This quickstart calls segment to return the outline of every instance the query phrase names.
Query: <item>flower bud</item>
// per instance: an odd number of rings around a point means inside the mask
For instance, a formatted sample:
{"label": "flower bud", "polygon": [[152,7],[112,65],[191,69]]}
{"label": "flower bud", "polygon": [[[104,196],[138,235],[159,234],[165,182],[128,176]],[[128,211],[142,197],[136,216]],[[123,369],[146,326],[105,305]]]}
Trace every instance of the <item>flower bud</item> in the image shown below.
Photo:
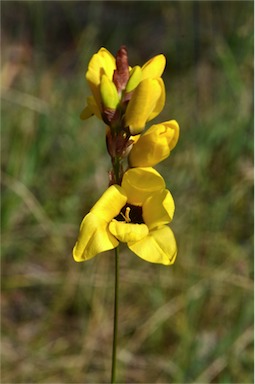
{"label": "flower bud", "polygon": [[105,108],[110,108],[108,109],[116,110],[117,106],[119,102],[119,97],[115,84],[105,75],[103,75],[100,84],[100,93],[104,109]]}
{"label": "flower bud", "polygon": [[126,47],[124,46],[125,45],[121,46],[116,56],[116,68],[114,71],[113,78],[112,78],[115,85],[119,94],[121,91],[125,89],[128,79],[129,79],[129,73],[128,56]]}
{"label": "flower bud", "polygon": [[86,73],[86,80],[87,80],[92,93],[95,100],[100,109],[100,102],[101,100],[100,95],[100,91],[99,86],[101,82],[102,74],[104,74],[110,79],[112,78],[114,71],[116,67],[115,59],[111,53],[106,49],[102,47],[97,53],[93,55],[89,63],[88,69]]}
{"label": "flower bud", "polygon": [[144,134],[140,136],[139,140],[134,144],[132,149],[129,155],[129,162],[132,167],[151,167],[167,158],[174,147],[177,143],[179,136],[179,125],[175,120],[171,120],[163,123],[154,125],[149,128]]}
{"label": "flower bud", "polygon": [[134,66],[130,73],[129,79],[127,83],[125,91],[128,93],[134,90],[139,84],[141,80],[142,75],[142,71],[140,66]]}
{"label": "flower bud", "polygon": [[164,106],[165,100],[165,93],[164,84],[161,78],[153,79],[148,78],[140,82],[138,86],[136,87],[128,104],[124,118],[125,127],[129,129],[131,135],[135,135],[141,133],[145,126],[146,122],[157,116],[160,113]]}

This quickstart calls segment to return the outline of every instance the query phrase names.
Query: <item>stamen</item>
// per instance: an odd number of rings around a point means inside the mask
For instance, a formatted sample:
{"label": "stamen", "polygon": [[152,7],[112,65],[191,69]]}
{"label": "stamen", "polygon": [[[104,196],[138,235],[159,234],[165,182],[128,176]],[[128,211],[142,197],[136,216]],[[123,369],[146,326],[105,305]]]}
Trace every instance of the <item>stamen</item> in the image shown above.
{"label": "stamen", "polygon": [[114,218],[118,221],[123,221],[123,220],[127,223],[141,224],[144,223],[143,217],[142,214],[142,208],[143,207],[129,204],[127,204],[122,208],[121,212]]}
{"label": "stamen", "polygon": [[130,207],[126,207],[125,214],[125,216],[121,211],[120,213],[122,217],[123,217],[126,222],[126,223],[130,223],[131,221],[129,214],[130,214],[130,209],[131,211]]}
{"label": "stamen", "polygon": [[125,219],[127,223],[131,222],[131,220],[129,216],[131,208],[130,210],[130,207],[127,207],[125,213],[125,215],[126,219]]}

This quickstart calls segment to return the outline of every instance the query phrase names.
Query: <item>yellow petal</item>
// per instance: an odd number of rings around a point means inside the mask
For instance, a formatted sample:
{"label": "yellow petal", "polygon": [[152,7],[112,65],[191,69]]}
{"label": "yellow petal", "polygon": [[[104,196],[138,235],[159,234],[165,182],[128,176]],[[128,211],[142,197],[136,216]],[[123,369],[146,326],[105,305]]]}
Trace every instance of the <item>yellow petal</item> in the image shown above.
{"label": "yellow petal", "polygon": [[172,230],[167,226],[163,226],[150,232],[148,236],[137,242],[131,242],[127,244],[128,246],[136,255],[149,262],[162,264],[165,265],[170,265],[174,263],[177,253],[177,248],[175,239]]}
{"label": "yellow petal", "polygon": [[166,189],[158,192],[153,193],[152,195],[147,198],[143,205],[143,218],[146,225],[148,226],[149,230],[167,224],[171,222],[173,217],[175,208],[174,201],[170,192]]}
{"label": "yellow petal", "polygon": [[127,197],[123,188],[117,185],[112,185],[107,189],[96,203],[91,210],[93,214],[109,223],[113,218],[119,214],[122,208],[127,202]]}
{"label": "yellow petal", "polygon": [[78,239],[73,249],[73,256],[75,261],[79,262],[83,261],[88,260],[95,256],[99,253],[115,248],[119,243],[117,239],[110,233],[108,227],[108,223],[104,220],[96,216],[91,212],[86,215],[81,224]]}
{"label": "yellow petal", "polygon": [[161,54],[154,57],[145,63],[142,68],[142,79],[151,78],[161,77],[162,74],[165,68],[166,63],[166,59],[164,55]]}
{"label": "yellow petal", "polygon": [[115,85],[106,75],[102,75],[102,77],[100,85],[100,93],[102,101],[104,107],[109,108],[113,110],[116,110],[120,98],[119,97],[117,89]]}
{"label": "yellow petal", "polygon": [[124,189],[128,199],[128,203],[135,205],[142,205],[147,198],[154,192],[159,191],[165,188],[165,184],[164,180],[160,174],[154,169],[149,167],[144,168],[132,168],[125,172],[123,177],[122,184],[123,189]]}
{"label": "yellow petal", "polygon": [[130,141],[131,139],[133,144],[137,142],[141,136],[139,133],[138,135],[130,136]]}
{"label": "yellow petal", "polygon": [[87,105],[83,110],[80,115],[80,117],[82,120],[86,120],[88,118],[93,115],[95,115],[100,119],[102,119],[101,114],[101,112],[97,105],[93,96],[89,96],[88,98],[87,96]]}
{"label": "yellow petal", "polygon": [[109,79],[112,79],[113,73],[116,68],[116,64],[114,56],[106,49],[105,48],[101,48],[97,53],[93,55],[89,63],[88,70],[86,74],[86,77],[88,81],[96,85],[98,85],[100,82],[102,74],[106,74]]}
{"label": "yellow petal", "polygon": [[82,111],[80,114],[80,118],[81,120],[85,120],[94,115],[94,114],[89,107],[90,106],[86,106]]}
{"label": "yellow petal", "polygon": [[144,134],[140,136],[139,140],[134,144],[131,151],[129,155],[129,162],[132,167],[142,167],[153,166],[163,160],[169,156],[170,152],[175,146],[178,140],[179,136],[179,126],[177,122],[173,120],[162,123],[154,125],[149,128]]}
{"label": "yellow petal", "polygon": [[109,224],[109,229],[110,231],[119,241],[124,242],[132,242],[141,240],[143,238],[148,235],[148,227],[144,224],[139,224],[127,223],[123,221],[118,221],[114,220]]}
{"label": "yellow petal", "polygon": [[163,109],[165,104],[166,96],[165,88],[163,80],[160,78],[157,79],[160,87],[161,87],[161,91],[159,97],[156,102],[153,110],[149,116],[148,117],[147,121],[149,121],[155,118]]}
{"label": "yellow petal", "polygon": [[89,96],[88,98],[87,96],[87,103],[88,107],[92,110],[94,115],[98,117],[100,119],[102,119],[101,112],[101,111],[95,100],[93,96]]}
{"label": "yellow petal", "polygon": [[[130,101],[129,101],[126,112],[124,117],[125,123],[125,127],[129,127],[129,129],[132,135],[138,134],[143,130],[148,119],[152,114],[154,115],[161,108],[164,97],[162,97],[162,79],[146,79],[141,81],[135,89]],[[160,100],[160,104],[158,105],[159,100]]]}

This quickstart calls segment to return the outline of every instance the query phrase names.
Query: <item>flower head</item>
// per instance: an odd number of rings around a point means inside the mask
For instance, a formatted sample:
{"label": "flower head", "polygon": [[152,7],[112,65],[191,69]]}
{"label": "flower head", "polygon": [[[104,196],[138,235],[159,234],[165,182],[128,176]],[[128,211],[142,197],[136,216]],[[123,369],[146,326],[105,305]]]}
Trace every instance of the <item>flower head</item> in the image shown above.
{"label": "flower head", "polygon": [[105,48],[101,48],[90,60],[86,76],[92,95],[87,98],[87,104],[81,114],[81,119],[86,119],[91,116],[94,115],[102,119],[109,125],[116,120],[122,123],[122,128],[132,135],[136,135],[144,129],[146,122],[151,120],[159,114],[163,108],[165,103],[165,88],[161,76],[164,70],[166,62],[164,55],[160,54],[151,59],[142,66],[129,67],[128,58],[126,49],[123,45],[118,52],[116,58]]}
{"label": "flower head", "polygon": [[73,256],[76,261],[83,261],[91,258],[101,252],[115,248],[121,242],[125,242],[132,251],[144,260],[154,263],[169,265],[174,262],[177,252],[175,239],[171,230],[166,224],[170,223],[173,217],[174,211],[174,202],[170,192],[166,189],[164,180],[159,173],[152,168],[137,168],[129,169],[124,175],[121,185],[113,185],[108,188],[91,210],[85,217],[82,222],[78,239],[73,251]]}

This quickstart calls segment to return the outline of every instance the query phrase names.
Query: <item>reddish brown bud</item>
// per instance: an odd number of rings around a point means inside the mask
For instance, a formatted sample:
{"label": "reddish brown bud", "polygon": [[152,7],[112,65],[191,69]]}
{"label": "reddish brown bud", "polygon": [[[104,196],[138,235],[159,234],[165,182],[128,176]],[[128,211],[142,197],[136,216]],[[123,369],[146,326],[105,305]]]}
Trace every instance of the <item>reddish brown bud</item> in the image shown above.
{"label": "reddish brown bud", "polygon": [[134,141],[130,140],[130,135],[123,131],[119,132],[115,135],[108,127],[106,134],[106,140],[107,148],[108,152],[112,158],[118,157],[122,158],[126,156],[130,150],[130,147],[133,142]]}
{"label": "reddish brown bud", "polygon": [[118,91],[119,92],[120,92],[125,89],[127,83],[129,78],[129,72],[128,57],[127,50],[125,46],[121,46],[116,56],[116,70],[114,70],[113,79],[114,84],[115,84]]}

